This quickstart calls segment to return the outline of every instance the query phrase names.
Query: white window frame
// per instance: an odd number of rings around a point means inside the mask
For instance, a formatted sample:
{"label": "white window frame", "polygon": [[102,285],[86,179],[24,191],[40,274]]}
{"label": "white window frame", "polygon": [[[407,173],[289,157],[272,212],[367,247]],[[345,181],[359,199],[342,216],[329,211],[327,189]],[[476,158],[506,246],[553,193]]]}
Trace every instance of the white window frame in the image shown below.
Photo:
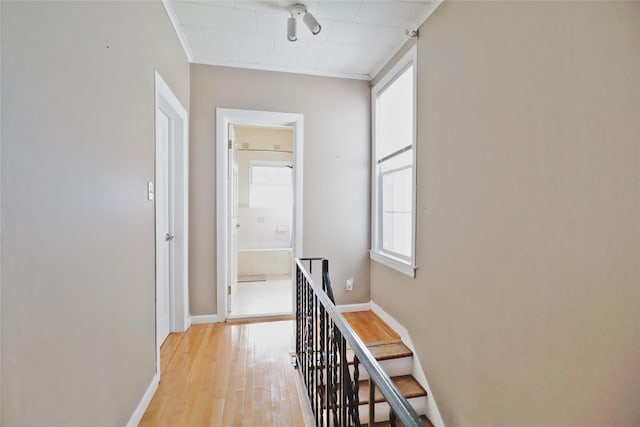
{"label": "white window frame", "polygon": [[[372,164],[371,168],[372,178],[371,239],[370,259],[411,277],[415,277],[416,263],[416,157],[417,125],[417,47],[413,46],[385,75],[380,81],[373,86],[371,94],[372,112]],[[413,106],[412,153],[412,210],[411,233],[411,254],[408,260],[382,249],[382,237],[381,200],[380,196],[381,186],[381,180],[378,171],[378,162],[376,145],[377,139],[377,97],[404,72],[413,65],[413,85],[414,89]]]}

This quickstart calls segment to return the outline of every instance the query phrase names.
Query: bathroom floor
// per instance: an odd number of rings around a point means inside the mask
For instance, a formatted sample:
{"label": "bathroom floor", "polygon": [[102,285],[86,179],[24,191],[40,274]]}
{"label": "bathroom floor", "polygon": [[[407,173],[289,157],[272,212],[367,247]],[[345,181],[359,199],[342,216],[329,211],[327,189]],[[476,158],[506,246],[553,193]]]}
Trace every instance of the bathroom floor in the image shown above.
{"label": "bathroom floor", "polygon": [[293,311],[292,277],[288,276],[267,276],[265,280],[247,281],[242,281],[237,284],[237,291],[233,299],[232,308],[229,314],[232,317],[246,317],[276,315],[290,315]]}

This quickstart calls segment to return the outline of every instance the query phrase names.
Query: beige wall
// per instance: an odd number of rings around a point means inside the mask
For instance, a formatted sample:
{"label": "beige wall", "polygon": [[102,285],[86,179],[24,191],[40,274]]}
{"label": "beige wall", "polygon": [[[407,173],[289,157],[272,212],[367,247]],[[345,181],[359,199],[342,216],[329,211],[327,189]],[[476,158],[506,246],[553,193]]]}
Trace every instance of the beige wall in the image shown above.
{"label": "beige wall", "polygon": [[[368,82],[198,65],[191,65],[191,72],[190,283],[191,313],[195,315],[214,314],[216,309],[215,125],[215,107],[298,113],[304,114],[304,194],[303,255],[308,256],[323,256],[330,259],[330,267],[339,303],[366,302],[369,298],[369,265],[367,252],[369,245],[369,96]],[[350,277],[356,278],[354,292],[344,293],[344,283]]]}
{"label": "beige wall", "polygon": [[189,106],[189,70],[187,60],[160,2],[27,2],[1,2],[2,12],[2,275],[2,425],[124,426],[140,401],[155,372],[154,204],[146,200],[146,183],[154,178],[154,69],[158,70],[185,106]]}
{"label": "beige wall", "polygon": [[552,2],[445,2],[421,28],[418,46],[418,197],[417,276],[414,281],[371,262],[372,298],[409,328],[446,425],[639,425],[638,380],[640,376],[640,185],[640,3]]}

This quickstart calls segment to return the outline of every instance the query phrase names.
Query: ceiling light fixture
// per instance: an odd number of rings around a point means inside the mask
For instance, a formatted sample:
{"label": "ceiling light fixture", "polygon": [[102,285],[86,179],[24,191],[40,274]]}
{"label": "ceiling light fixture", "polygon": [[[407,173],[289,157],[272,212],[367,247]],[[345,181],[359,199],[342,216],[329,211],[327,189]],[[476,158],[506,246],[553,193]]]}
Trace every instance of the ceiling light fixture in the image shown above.
{"label": "ceiling light fixture", "polygon": [[303,21],[313,35],[319,34],[322,28],[321,26],[314,16],[309,12],[303,4],[296,4],[291,7],[290,11],[291,15],[287,23],[287,36],[288,40],[293,42],[297,41],[296,24],[297,26],[296,19],[302,17]]}

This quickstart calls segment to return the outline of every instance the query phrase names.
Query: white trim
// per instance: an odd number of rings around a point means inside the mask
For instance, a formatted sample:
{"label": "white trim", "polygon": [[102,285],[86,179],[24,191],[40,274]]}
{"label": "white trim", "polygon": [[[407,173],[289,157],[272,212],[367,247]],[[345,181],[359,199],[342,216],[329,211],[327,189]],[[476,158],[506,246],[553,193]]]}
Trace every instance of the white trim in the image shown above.
{"label": "white trim", "polygon": [[139,403],[128,421],[125,427],[137,427],[140,422],[154,395],[159,385],[160,376],[157,372],[152,379],[140,402]]}
{"label": "white trim", "polygon": [[214,314],[215,315],[202,315],[190,316],[190,324],[194,325],[199,324],[218,323],[218,316]]}
{"label": "white trim", "polygon": [[193,63],[193,53],[190,47],[186,36],[180,24],[172,4],[171,0],[161,0],[166,12],[175,31],[182,47],[186,55],[187,59],[190,63]]}
{"label": "white trim", "polygon": [[[288,113],[216,108],[216,218],[217,244],[217,315],[220,322],[226,321],[227,315],[227,298],[226,291],[229,274],[229,237],[228,158],[228,124],[242,124],[271,126],[275,125],[293,127],[294,133],[293,155],[294,159],[294,196],[293,257],[300,257],[302,253],[303,193],[303,181],[304,115],[296,113]],[[292,292],[292,300],[295,298]]]}
{"label": "white trim", "polygon": [[[170,254],[170,262],[173,268],[170,283],[170,323],[169,327],[171,332],[182,332],[187,330],[189,326],[188,258],[188,216],[189,147],[188,136],[188,115],[186,110],[156,69],[155,74],[155,104],[154,113],[161,111],[168,116],[171,122],[170,130],[172,134],[170,150],[170,174],[169,178],[171,195],[170,208],[172,220],[170,221],[172,234],[175,236]],[[156,373],[160,374],[160,343],[157,335],[158,311],[156,306]],[[157,219],[157,212],[154,201],[155,215]],[[154,236],[159,232],[154,229]]]}
{"label": "white trim", "polygon": [[352,304],[338,305],[336,307],[337,311],[341,313],[350,312],[366,311],[370,310],[370,303],[360,303],[356,304]]}
{"label": "white trim", "polygon": [[[418,94],[417,81],[417,46],[414,45],[405,53],[371,90],[371,132],[372,138],[371,175],[371,244],[370,259],[398,271],[411,277],[415,277],[416,262],[417,196],[417,101]],[[406,260],[394,257],[381,249],[381,232],[381,223],[379,205],[379,182],[377,172],[378,168],[376,152],[377,135],[376,126],[377,107],[376,100],[377,96],[396,80],[400,74],[410,67],[413,67],[413,82],[414,92],[412,109],[414,121],[412,132],[412,210],[411,233],[411,256]]]}
{"label": "white trim", "polygon": [[383,252],[374,250],[369,250],[370,259],[402,273],[410,277],[415,278],[416,266],[410,264],[405,261],[391,256]]}
{"label": "white trim", "polygon": [[220,61],[195,57],[191,62],[195,64],[211,65],[215,66],[266,71],[291,73],[327,77],[362,80],[371,80],[372,76],[368,74],[355,74],[335,72],[297,68],[277,66],[228,61]]}
{"label": "white trim", "polygon": [[444,423],[439,411],[433,394],[430,388],[425,374],[416,352],[410,336],[409,331],[381,307],[373,301],[370,301],[371,310],[400,335],[401,339],[406,346],[410,348],[413,353],[413,358],[412,375],[427,392],[427,404],[425,413],[435,427],[444,427]]}

